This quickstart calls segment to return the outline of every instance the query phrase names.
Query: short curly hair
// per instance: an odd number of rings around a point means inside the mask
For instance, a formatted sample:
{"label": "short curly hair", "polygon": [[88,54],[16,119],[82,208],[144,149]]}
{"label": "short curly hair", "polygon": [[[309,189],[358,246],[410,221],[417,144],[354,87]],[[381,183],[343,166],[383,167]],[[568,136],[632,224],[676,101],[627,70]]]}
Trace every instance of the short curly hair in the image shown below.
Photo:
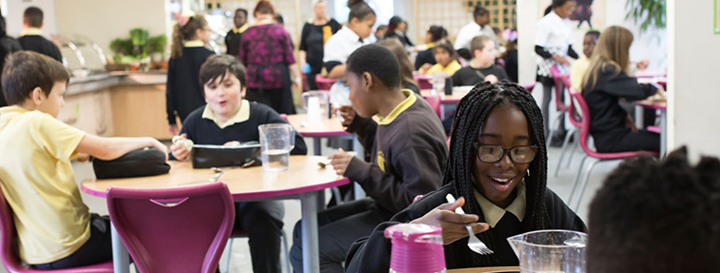
{"label": "short curly hair", "polygon": [[716,272],[720,266],[720,160],[713,157],[703,157],[695,167],[688,163],[687,149],[683,147],[668,155],[666,159],[660,162],[649,156],[642,156],[626,160],[608,176],[590,206],[588,256],[588,273],[609,272],[618,273],[643,272],[666,273],[695,272]]}

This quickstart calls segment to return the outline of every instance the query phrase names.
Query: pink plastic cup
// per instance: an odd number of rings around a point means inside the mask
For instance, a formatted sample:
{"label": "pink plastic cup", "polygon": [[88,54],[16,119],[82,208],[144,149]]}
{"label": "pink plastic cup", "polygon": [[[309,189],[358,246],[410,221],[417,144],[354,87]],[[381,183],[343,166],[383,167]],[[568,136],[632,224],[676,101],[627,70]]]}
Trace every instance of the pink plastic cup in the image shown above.
{"label": "pink plastic cup", "polygon": [[391,239],[392,247],[390,268],[389,273],[437,273],[446,272],[446,268],[442,237],[442,229],[438,227],[421,224],[398,224],[390,227],[385,230],[385,237]]}

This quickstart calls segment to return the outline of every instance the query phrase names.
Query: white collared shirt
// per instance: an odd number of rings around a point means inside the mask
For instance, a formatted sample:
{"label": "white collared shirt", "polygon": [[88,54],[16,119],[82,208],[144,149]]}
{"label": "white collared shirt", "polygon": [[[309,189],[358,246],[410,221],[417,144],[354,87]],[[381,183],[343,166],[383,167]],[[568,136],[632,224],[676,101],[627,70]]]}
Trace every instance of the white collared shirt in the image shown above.
{"label": "white collared shirt", "polygon": [[475,197],[482,211],[485,221],[490,227],[494,228],[497,224],[507,212],[511,213],[517,217],[520,222],[524,220],[526,205],[526,192],[524,182],[521,182],[516,186],[517,194],[512,203],[505,208],[501,208],[493,203],[483,196],[476,190],[474,190]]}
{"label": "white collared shirt", "polygon": [[[348,58],[357,48],[370,43],[369,39],[362,39],[353,31],[347,27],[343,27],[339,31],[329,38],[324,47],[324,53],[323,62],[325,63],[334,61],[343,64],[345,64]],[[350,105],[349,96],[349,90],[343,79],[338,79],[333,85],[330,90],[330,102],[336,105]]]}
{"label": "white collared shirt", "polygon": [[482,27],[473,21],[462,27],[458,33],[456,40],[454,45],[455,49],[467,48],[469,49],[472,39],[477,36],[484,35],[490,38],[498,45],[497,38],[492,28],[488,24]]}
{"label": "white collared shirt", "polygon": [[561,19],[553,10],[550,13],[538,21],[536,34],[535,45],[541,46],[547,48],[558,48],[566,51],[569,46],[573,44],[573,32],[571,23],[569,19]]}

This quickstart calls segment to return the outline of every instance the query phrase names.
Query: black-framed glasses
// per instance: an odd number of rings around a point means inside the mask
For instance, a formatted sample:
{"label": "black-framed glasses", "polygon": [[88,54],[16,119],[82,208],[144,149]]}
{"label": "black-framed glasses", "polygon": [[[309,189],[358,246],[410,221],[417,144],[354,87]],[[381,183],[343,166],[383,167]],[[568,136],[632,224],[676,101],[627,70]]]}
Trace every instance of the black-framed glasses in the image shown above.
{"label": "black-framed glasses", "polygon": [[508,153],[510,158],[514,163],[521,164],[528,164],[532,162],[538,150],[538,146],[532,145],[517,146],[507,149],[499,145],[492,145],[475,142],[474,147],[477,153],[477,156],[480,161],[486,163],[497,163],[503,158],[506,153]]}

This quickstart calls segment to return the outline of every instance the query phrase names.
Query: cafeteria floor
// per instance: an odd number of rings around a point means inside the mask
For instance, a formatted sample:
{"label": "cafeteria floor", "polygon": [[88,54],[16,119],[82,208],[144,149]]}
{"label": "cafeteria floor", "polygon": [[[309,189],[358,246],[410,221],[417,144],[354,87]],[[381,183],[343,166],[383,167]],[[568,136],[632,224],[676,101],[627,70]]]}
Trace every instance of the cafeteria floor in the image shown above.
{"label": "cafeteria floor", "polygon": [[[553,173],[557,165],[557,161],[560,155],[561,148],[549,148],[548,187],[554,191],[561,197],[566,200],[570,193],[576,172],[578,170],[582,155],[579,151],[573,157],[573,161],[569,169],[561,168],[557,178],[553,177]],[[587,188],[585,196],[578,213],[582,219],[586,220],[588,213],[587,207],[590,201],[599,187],[604,177],[619,163],[605,163],[599,165],[594,169]],[[252,272],[252,268],[249,250],[246,237],[234,240],[232,255],[232,260],[229,272]],[[300,218],[301,213],[300,206],[300,202],[295,200],[285,200],[285,209],[284,228],[287,234],[291,236],[293,227]],[[84,201],[89,207],[91,212],[95,212],[103,215],[107,215],[107,211],[105,199],[92,196],[82,193],[82,197]],[[93,176],[92,167],[89,163],[75,163],[73,166],[75,170],[78,183],[84,179]],[[335,152],[333,149],[326,147],[324,139],[323,142],[322,155],[330,155]],[[313,141],[309,137],[305,139],[309,151],[313,151]],[[283,263],[283,271],[285,271],[285,261],[284,256],[280,256]],[[292,238],[288,238],[289,245],[292,245]],[[325,195],[329,200],[330,196],[329,192]],[[4,268],[0,268],[0,272],[6,272]],[[222,270],[225,265],[221,265]]]}

